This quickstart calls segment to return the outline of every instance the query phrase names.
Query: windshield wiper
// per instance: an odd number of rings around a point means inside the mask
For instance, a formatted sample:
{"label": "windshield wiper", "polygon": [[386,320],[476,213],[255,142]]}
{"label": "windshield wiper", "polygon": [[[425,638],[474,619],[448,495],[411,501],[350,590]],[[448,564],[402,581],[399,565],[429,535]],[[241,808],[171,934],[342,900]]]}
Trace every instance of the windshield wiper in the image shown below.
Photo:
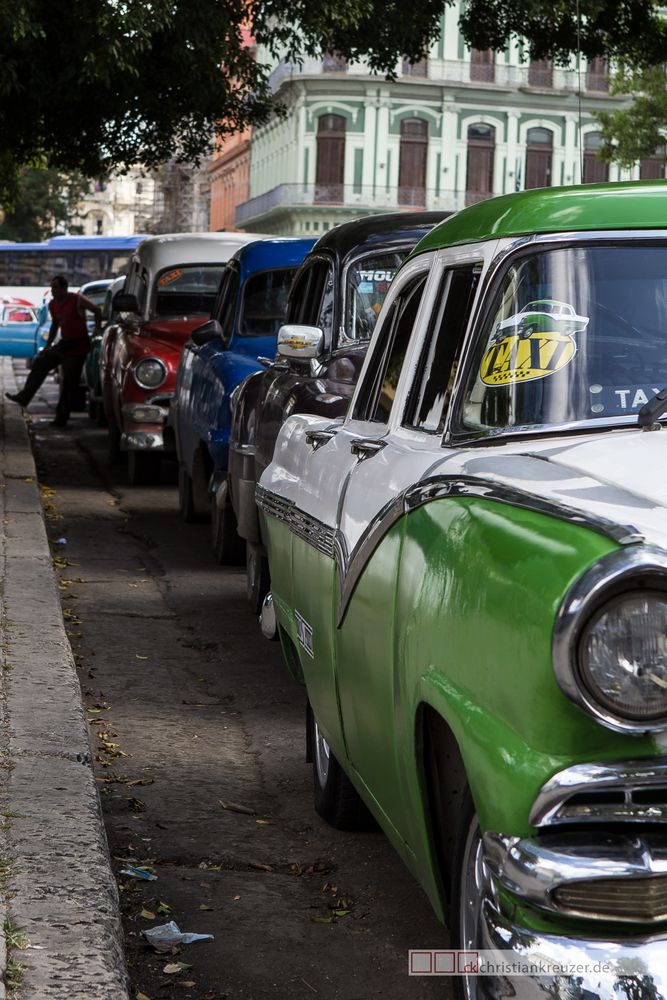
{"label": "windshield wiper", "polygon": [[661,429],[661,425],[657,419],[667,411],[667,387],[661,390],[657,393],[643,405],[638,414],[638,420],[639,426],[648,431],[657,430]]}

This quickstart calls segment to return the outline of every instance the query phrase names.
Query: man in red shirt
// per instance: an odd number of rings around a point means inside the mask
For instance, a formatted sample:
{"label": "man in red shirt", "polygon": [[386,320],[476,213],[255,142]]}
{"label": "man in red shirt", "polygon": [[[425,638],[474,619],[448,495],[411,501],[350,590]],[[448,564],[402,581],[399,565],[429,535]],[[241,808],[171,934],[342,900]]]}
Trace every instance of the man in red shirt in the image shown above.
{"label": "man in red shirt", "polygon": [[[61,366],[63,375],[60,394],[53,426],[66,427],[80,382],[83,367],[90,345],[86,322],[86,310],[95,315],[95,326],[98,330],[101,325],[101,309],[84,296],[68,291],[68,281],[64,275],[56,275],[51,282],[52,299],[48,306],[52,321],[45,348],[36,356],[23,389],[16,394],[6,393],[7,398],[27,407],[49,372]],[[52,346],[59,330],[61,337],[57,344]]]}

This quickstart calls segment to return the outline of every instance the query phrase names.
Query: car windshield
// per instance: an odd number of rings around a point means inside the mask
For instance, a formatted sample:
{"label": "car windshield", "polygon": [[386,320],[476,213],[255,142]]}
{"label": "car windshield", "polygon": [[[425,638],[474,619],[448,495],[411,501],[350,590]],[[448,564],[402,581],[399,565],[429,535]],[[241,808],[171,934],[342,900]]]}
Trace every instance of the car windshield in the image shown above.
{"label": "car windshield", "polygon": [[155,310],[157,316],[161,318],[199,314],[210,315],[219,288],[225,265],[183,265],[166,269],[159,274],[157,281],[156,305]]}
{"label": "car windshield", "polygon": [[262,272],[249,277],[244,286],[239,332],[242,336],[277,336],[279,327],[284,323],[290,287],[296,268],[282,268]]}
{"label": "car windshield", "polygon": [[92,290],[82,290],[82,294],[91,301],[93,305],[102,306],[104,303],[108,287],[104,286],[91,289]]}
{"label": "car windshield", "polygon": [[366,341],[371,338],[375,325],[393,278],[408,253],[408,249],[389,253],[382,253],[367,256],[351,264],[347,272],[346,302],[344,332],[346,341]]}
{"label": "car windshield", "polygon": [[635,416],[648,399],[667,384],[667,246],[630,243],[623,245],[553,249],[525,256],[509,266],[494,297],[475,348],[465,390],[458,431],[480,433],[527,430],[595,419],[604,420]]}

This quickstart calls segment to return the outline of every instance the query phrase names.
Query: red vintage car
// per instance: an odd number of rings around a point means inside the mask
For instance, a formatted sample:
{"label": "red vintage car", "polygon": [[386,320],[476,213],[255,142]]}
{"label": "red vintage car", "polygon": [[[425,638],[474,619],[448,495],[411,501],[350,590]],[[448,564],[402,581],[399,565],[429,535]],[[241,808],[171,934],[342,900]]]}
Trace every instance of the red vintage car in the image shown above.
{"label": "red vintage car", "polygon": [[100,355],[100,378],[104,408],[109,430],[109,458],[116,462],[127,451],[129,480],[133,484],[158,482],[161,456],[175,451],[166,423],[181,352],[193,329],[209,317],[226,263],[241,246],[257,238],[255,234],[204,233],[165,235],[149,238],[140,244],[131,259],[124,287],[114,298],[114,310],[121,318],[106,329]]}

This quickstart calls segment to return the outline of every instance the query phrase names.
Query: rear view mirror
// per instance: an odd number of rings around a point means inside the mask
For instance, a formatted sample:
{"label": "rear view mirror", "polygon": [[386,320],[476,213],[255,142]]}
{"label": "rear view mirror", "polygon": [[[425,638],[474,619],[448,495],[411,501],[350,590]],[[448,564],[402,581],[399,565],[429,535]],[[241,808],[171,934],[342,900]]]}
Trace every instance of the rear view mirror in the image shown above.
{"label": "rear view mirror", "polygon": [[281,327],[278,333],[277,346],[278,354],[285,357],[306,360],[319,357],[322,352],[324,344],[324,336],[322,330],[318,327],[296,324],[288,324]]}
{"label": "rear view mirror", "polygon": [[191,339],[194,344],[198,346],[202,346],[217,337],[223,338],[223,331],[218,319],[211,319],[194,329],[191,335]]}
{"label": "rear view mirror", "polygon": [[114,297],[112,305],[115,312],[120,313],[139,313],[139,307],[136,295],[122,292],[117,292]]}

